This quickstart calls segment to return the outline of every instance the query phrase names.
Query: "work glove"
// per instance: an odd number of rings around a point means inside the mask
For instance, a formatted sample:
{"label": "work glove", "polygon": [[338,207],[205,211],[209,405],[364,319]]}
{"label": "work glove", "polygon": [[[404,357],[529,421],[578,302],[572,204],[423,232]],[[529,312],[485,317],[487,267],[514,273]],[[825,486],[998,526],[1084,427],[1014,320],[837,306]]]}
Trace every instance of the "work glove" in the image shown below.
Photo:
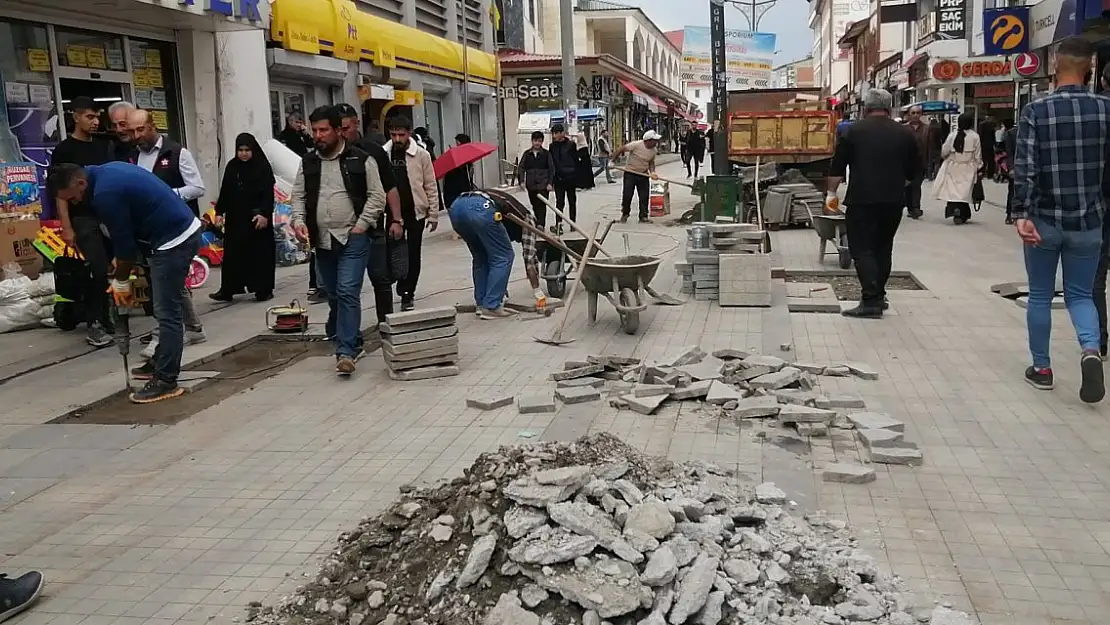
{"label": "work glove", "polygon": [[547,307],[547,303],[546,296],[541,289],[537,288],[534,292],[534,296],[536,304],[536,308],[537,312],[544,312]]}
{"label": "work glove", "polygon": [[832,214],[834,215],[842,213],[838,196],[834,193],[827,193],[826,195],[824,209],[825,214]]}
{"label": "work glove", "polygon": [[131,289],[131,284],[129,280],[124,280],[112,279],[108,291],[112,296],[114,303],[117,308],[127,308],[132,307],[135,303],[135,299]]}

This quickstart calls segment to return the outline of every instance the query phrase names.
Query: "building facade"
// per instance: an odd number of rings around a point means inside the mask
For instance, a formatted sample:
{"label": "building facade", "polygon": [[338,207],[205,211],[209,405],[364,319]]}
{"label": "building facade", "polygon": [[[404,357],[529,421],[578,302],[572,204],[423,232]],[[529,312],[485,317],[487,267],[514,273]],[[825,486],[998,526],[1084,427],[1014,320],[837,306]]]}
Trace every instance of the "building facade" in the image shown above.
{"label": "building facade", "polygon": [[773,85],[778,88],[788,88],[811,87],[817,86],[814,79],[814,64],[812,56],[808,56],[802,59],[773,68]]}

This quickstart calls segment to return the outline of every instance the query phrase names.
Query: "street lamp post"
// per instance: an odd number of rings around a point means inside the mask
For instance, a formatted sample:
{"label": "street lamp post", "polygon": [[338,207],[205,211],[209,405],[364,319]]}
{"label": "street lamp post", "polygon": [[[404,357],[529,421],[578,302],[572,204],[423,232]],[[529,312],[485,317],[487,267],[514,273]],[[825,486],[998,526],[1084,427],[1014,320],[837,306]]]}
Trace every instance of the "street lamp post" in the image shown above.
{"label": "street lamp post", "polygon": [[565,122],[568,132],[572,131],[570,118],[572,109],[577,109],[577,99],[575,67],[575,55],[573,21],[574,17],[574,0],[560,0],[560,22],[562,65],[562,88],[565,113]]}

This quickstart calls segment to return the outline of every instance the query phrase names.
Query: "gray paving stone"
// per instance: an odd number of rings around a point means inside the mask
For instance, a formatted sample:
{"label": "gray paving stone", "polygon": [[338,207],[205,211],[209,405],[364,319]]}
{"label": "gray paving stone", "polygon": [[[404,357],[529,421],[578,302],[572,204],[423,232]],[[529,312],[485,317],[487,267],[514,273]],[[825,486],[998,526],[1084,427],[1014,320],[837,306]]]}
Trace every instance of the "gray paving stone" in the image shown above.
{"label": "gray paving stone", "polygon": [[551,379],[557,381],[579,378],[600,374],[605,370],[605,366],[600,364],[590,364],[582,367],[555,372],[550,375]]}
{"label": "gray paving stone", "polygon": [[743,391],[737,389],[731,385],[717,380],[713,380],[708,390],[706,397],[706,402],[711,404],[722,405],[728,402],[743,399],[744,395]]}
{"label": "gray paving stone", "polygon": [[[781,404],[777,417],[780,423],[785,424],[795,423],[799,424],[804,423],[819,423],[826,424],[831,423],[837,414],[836,412],[819,408],[789,403]],[[776,402],[780,399],[775,397]]]}
{"label": "gray paving stone", "polygon": [[643,415],[651,415],[662,405],[667,398],[665,395],[659,395],[647,397],[637,397],[631,394],[627,394],[620,397],[621,401],[627,405],[628,409]]}
{"label": "gray paving stone", "polygon": [[750,384],[755,388],[761,388],[775,390],[786,387],[799,381],[801,377],[801,371],[793,367],[786,367],[776,372],[769,373],[750,380]]}
{"label": "gray paving stone", "polygon": [[458,336],[451,336],[449,337],[422,341],[400,345],[394,345],[383,341],[382,348],[383,352],[391,356],[398,356],[416,354],[427,351],[439,350],[445,348],[453,348],[457,351],[459,344],[459,340]]}
{"label": "gray paving stone", "polygon": [[866,408],[865,402],[861,397],[849,395],[825,395],[817,398],[816,403],[817,407],[827,409],[862,409]]}
{"label": "gray paving stone", "polygon": [[405,363],[409,363],[436,357],[457,359],[458,353],[458,347],[449,345],[436,348],[397,354],[385,350],[383,345],[382,355],[387,364]]}
{"label": "gray paving stone", "polygon": [[680,352],[661,359],[656,363],[660,366],[671,367],[675,367],[692,364],[700,362],[705,358],[706,354],[698,345],[692,345],[685,348]]}
{"label": "gray paving stone", "polygon": [[525,395],[517,398],[518,414],[531,414],[554,413],[556,410],[556,404],[552,395],[549,394],[545,395]]}
{"label": "gray paving stone", "polygon": [[904,433],[900,431],[896,431],[887,429],[858,429],[857,433],[861,441],[867,449],[902,447],[904,446]]}
{"label": "gray paving stone", "polygon": [[907,447],[876,447],[869,450],[870,455],[872,462],[883,464],[906,465],[916,466],[922,464],[923,456],[921,450]]}
{"label": "gray paving stone", "polygon": [[730,411],[733,416],[741,419],[773,417],[778,414],[782,406],[778,402],[776,398],[771,396],[761,396],[738,400],[735,408]]}
{"label": "gray paving stone", "polygon": [[840,365],[836,366],[831,366],[825,367],[821,374],[822,375],[833,377],[847,377],[851,375],[851,371],[847,366]]}
{"label": "gray paving stone", "polygon": [[869,380],[875,380],[879,379],[879,374],[875,369],[864,363],[844,363],[844,365],[848,367],[852,374],[862,379]]}
{"label": "gray paving stone", "polygon": [[637,384],[634,388],[633,395],[638,398],[651,397],[661,395],[668,396],[676,390],[674,386],[665,384]]}
{"label": "gray paving stone", "polygon": [[868,412],[859,412],[846,415],[848,419],[856,429],[885,429],[900,432],[905,432],[905,424],[884,413]]}
{"label": "gray paving stone", "polygon": [[410,324],[423,322],[432,320],[449,319],[455,320],[457,312],[453,306],[448,306],[395,313],[387,315],[386,320],[391,329],[398,331],[402,327]]}
{"label": "gray paving stone", "polygon": [[624,367],[642,364],[640,358],[609,355],[591,355],[587,357],[587,364],[601,364],[612,369],[619,369]]}
{"label": "gray paving stone", "polygon": [[723,360],[732,360],[748,358],[750,354],[749,352],[742,350],[730,348],[716,349],[712,354],[713,357]]}
{"label": "gray paving stone", "polygon": [[387,356],[385,360],[388,369],[392,371],[403,371],[436,365],[448,365],[456,363],[459,357],[457,352],[445,347],[444,352],[438,355],[428,355],[421,358],[392,359]]}
{"label": "gray paving stone", "polygon": [[566,388],[556,389],[555,394],[556,398],[566,404],[574,404],[600,400],[601,396],[599,389],[591,387],[578,387],[576,388]]}
{"label": "gray paving stone", "polygon": [[447,377],[456,376],[461,372],[458,366],[430,366],[402,371],[389,371],[390,378],[396,381],[415,381]]}
{"label": "gray paving stone", "polygon": [[51,424],[47,423],[26,428],[10,436],[0,439],[0,449],[32,449],[36,450],[55,449],[83,449],[120,450],[129,448],[165,430],[166,426],[97,425],[79,424]]}
{"label": "gray paving stone", "polygon": [[453,324],[447,326],[399,334],[382,333],[382,340],[394,346],[404,345],[412,343],[456,336],[458,333],[458,328]]}
{"label": "gray paving stone", "polygon": [[693,364],[677,367],[677,370],[689,376],[694,380],[708,380],[719,379],[723,377],[721,372],[724,362],[714,358]]}
{"label": "gray paving stone", "polygon": [[780,403],[787,404],[793,404],[801,406],[814,406],[819,396],[817,392],[808,390],[794,389],[779,389],[777,390],[772,390],[771,394],[777,398]]}
{"label": "gray paving stone", "polygon": [[677,400],[687,400],[706,397],[712,385],[719,382],[711,380],[694,382],[685,387],[677,389],[671,394],[671,398]]}
{"label": "gray paving stone", "polygon": [[787,364],[784,359],[774,356],[762,354],[753,354],[742,360],[742,366],[746,368],[766,367],[771,371],[777,371],[783,368]]}
{"label": "gray paving stone", "polygon": [[424,321],[404,323],[403,325],[392,326],[387,322],[379,325],[379,332],[383,335],[389,335],[392,337],[400,337],[411,333],[446,327],[451,327],[456,325],[456,321],[454,317],[447,318],[431,319]]}
{"label": "gray paving stone", "polygon": [[859,465],[840,463],[827,464],[822,473],[822,479],[826,482],[849,484],[864,484],[876,481],[876,474],[874,469]]}
{"label": "gray paving stone", "polygon": [[786,301],[789,312],[794,313],[812,313],[833,314],[840,313],[842,309],[840,305],[836,300],[828,301],[806,298],[788,297]]}
{"label": "gray paving stone", "polygon": [[606,384],[606,380],[594,377],[586,377],[567,380],[560,380],[556,382],[556,388],[579,388],[588,387],[601,388]]}
{"label": "gray paving stone", "polygon": [[593,363],[586,361],[569,360],[564,362],[564,370],[570,370],[588,366],[596,363]]}
{"label": "gray paving stone", "polygon": [[806,373],[818,375],[822,373],[826,367],[826,365],[798,361],[800,362],[796,362],[790,363],[792,366]]}
{"label": "gray paving stone", "polygon": [[494,394],[478,397],[468,397],[466,401],[466,406],[484,410],[493,410],[510,405],[514,402],[515,398],[512,394],[503,394]]}

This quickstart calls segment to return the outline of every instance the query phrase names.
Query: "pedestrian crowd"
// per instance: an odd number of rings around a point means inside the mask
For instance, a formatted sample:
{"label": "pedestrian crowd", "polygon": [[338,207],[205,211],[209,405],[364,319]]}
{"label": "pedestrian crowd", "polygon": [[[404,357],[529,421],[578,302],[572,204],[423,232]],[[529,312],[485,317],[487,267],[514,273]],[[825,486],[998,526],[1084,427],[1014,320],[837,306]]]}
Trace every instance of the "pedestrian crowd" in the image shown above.
{"label": "pedestrian crowd", "polygon": [[1080,346],[1080,400],[1093,404],[1106,396],[1103,367],[1108,351],[1106,284],[1110,253],[1110,232],[1106,212],[1110,190],[1110,95],[1110,64],[1102,70],[1100,94],[1090,88],[1094,47],[1081,38],[1069,38],[1060,43],[1056,56],[1055,85],[1052,92],[1023,106],[1016,123],[1006,119],[999,127],[989,115],[978,124],[971,113],[960,114],[950,132],[937,117],[925,124],[920,105],[908,107],[906,124],[893,120],[891,95],[875,88],[865,94],[863,119],[841,122],[827,189],[826,213],[841,213],[836,192],[844,177],[849,176],[843,215],[850,254],[855,263],[862,294],[859,305],[843,312],[848,317],[881,318],[888,306],[885,288],[890,275],[894,240],[904,207],[909,217],[919,219],[923,214],[920,201],[923,179],[932,179],[933,197],[945,203],[945,216],[959,226],[968,222],[983,200],[983,179],[1007,182],[1006,223],[1013,225],[1021,242],[1029,290],[1026,317],[1031,364],[1025,371],[1025,380],[1036,389],[1053,390],[1055,381],[1050,356],[1051,312],[1061,266],[1063,297]]}

